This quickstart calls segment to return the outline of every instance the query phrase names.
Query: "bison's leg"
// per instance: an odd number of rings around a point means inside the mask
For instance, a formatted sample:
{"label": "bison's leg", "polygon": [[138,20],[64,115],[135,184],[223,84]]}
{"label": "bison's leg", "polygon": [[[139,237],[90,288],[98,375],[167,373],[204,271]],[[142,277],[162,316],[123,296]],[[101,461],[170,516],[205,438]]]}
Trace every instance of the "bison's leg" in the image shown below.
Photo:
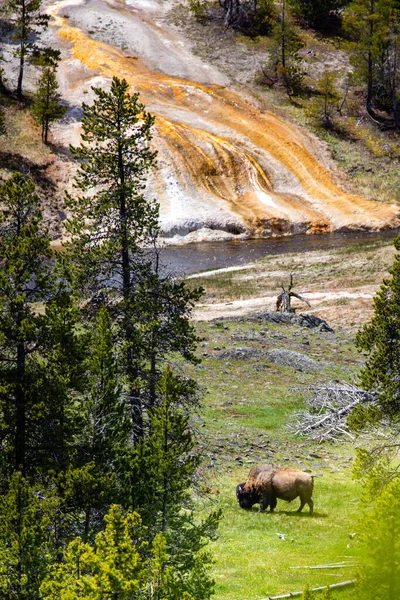
{"label": "bison's leg", "polygon": [[310,515],[314,514],[313,513],[313,508],[314,504],[312,499],[310,498],[308,502],[308,503],[310,510]]}
{"label": "bison's leg", "polygon": [[263,512],[268,507],[270,503],[270,499],[269,495],[263,495],[260,501],[260,505],[259,512]]}
{"label": "bison's leg", "polygon": [[270,512],[272,513],[276,507],[277,505],[277,500],[275,496],[272,496],[270,500]]}
{"label": "bison's leg", "polygon": [[309,505],[311,516],[313,513],[313,501],[311,498],[303,497],[305,496],[300,496],[301,503],[299,508],[297,512],[301,512],[307,502],[308,506]]}

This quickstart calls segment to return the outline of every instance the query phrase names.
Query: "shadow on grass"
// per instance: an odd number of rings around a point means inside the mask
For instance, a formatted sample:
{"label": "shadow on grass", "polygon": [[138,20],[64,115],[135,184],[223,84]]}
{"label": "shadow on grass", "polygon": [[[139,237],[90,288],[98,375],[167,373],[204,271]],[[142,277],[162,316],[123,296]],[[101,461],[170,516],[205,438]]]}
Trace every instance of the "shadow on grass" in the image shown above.
{"label": "shadow on grass", "polygon": [[316,511],[315,510],[311,516],[309,512],[302,512],[300,513],[296,511],[291,511],[277,510],[279,511],[274,511],[273,515],[276,514],[276,515],[285,514],[286,516],[290,516],[298,518],[328,518],[329,515],[326,513],[320,513]]}
{"label": "shadow on grass", "polygon": [[275,510],[272,513],[268,510],[266,510],[261,513],[255,506],[250,509],[241,509],[243,514],[248,513],[254,514],[259,512],[260,516],[262,515],[268,515],[272,517],[282,515],[290,516],[298,518],[327,518],[330,516],[326,513],[314,511],[312,515],[307,511],[305,512],[299,512],[296,510]]}

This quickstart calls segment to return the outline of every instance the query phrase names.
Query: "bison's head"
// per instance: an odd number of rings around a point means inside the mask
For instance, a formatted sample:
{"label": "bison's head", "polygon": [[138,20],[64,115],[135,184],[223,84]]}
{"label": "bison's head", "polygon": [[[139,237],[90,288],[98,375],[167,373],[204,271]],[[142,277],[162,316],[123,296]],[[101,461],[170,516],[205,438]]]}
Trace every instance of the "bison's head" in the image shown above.
{"label": "bison's head", "polygon": [[254,504],[259,503],[260,499],[260,494],[253,489],[250,491],[244,489],[245,481],[237,486],[236,491],[236,496],[238,501],[241,508],[246,509],[250,509]]}

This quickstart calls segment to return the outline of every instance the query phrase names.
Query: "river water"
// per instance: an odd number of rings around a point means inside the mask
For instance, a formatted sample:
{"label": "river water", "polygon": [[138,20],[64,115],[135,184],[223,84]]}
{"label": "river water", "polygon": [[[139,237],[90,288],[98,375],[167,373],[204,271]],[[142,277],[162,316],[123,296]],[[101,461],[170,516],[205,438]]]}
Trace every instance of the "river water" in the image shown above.
{"label": "river water", "polygon": [[169,246],[163,249],[162,256],[162,261],[169,271],[181,275],[187,275],[199,272],[247,264],[268,256],[291,253],[298,253],[318,250],[335,249],[354,245],[394,239],[400,232],[400,230],[388,230],[379,232],[355,232],[335,233],[319,235],[301,235],[269,239],[256,239],[244,241],[195,243],[178,246]]}

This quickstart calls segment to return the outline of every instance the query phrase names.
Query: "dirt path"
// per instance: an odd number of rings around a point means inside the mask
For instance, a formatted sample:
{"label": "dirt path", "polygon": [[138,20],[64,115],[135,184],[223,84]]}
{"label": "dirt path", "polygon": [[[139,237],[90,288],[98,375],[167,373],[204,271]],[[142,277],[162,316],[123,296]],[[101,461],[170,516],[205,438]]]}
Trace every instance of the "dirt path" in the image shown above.
{"label": "dirt path", "polygon": [[[307,298],[311,304],[310,310],[304,305],[303,310],[299,309],[298,312],[311,312],[315,315],[325,319],[329,319],[334,324],[346,324],[348,316],[353,322],[355,318],[354,308],[348,311],[345,304],[342,305],[336,301],[349,301],[354,307],[354,303],[358,304],[364,313],[367,308],[369,317],[371,310],[372,299],[376,291],[376,286],[365,286],[364,288],[356,290],[350,289],[331,292],[327,291],[321,292],[312,292],[307,294]],[[275,310],[276,304],[276,294],[271,294],[261,297],[217,303],[212,303],[198,304],[194,312],[194,320],[210,320],[218,318],[243,316],[258,312],[269,311]]]}
{"label": "dirt path", "polygon": [[396,224],[398,217],[398,207],[378,204],[344,192],[334,184],[330,175],[311,152],[312,142],[306,133],[259,107],[242,94],[228,88],[228,78],[192,54],[188,42],[169,26],[166,19],[167,3],[160,0],[130,0],[126,3],[100,0],[64,0],[47,5],[52,18],[49,35],[63,48],[63,59],[60,71],[64,94],[71,106],[68,122],[55,128],[55,136],[60,144],[77,143],[80,135],[80,105],[83,100],[90,104],[92,85],[108,86],[112,76],[125,77],[135,91],[139,91],[148,109],[157,116],[155,145],[158,150],[158,168],[147,192],[160,200],[162,229],[175,242],[233,237],[247,234],[266,236],[285,233],[320,232],[348,228],[377,229]]}

